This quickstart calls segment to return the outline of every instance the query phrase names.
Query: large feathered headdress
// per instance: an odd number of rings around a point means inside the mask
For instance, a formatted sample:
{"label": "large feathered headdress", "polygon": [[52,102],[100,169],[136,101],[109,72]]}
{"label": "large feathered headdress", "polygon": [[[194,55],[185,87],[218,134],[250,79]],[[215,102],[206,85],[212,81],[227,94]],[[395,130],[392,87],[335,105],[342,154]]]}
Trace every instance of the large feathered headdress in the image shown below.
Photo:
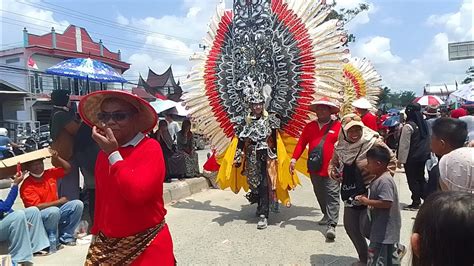
{"label": "large feathered headdress", "polygon": [[342,46],[346,39],[346,35],[339,20],[326,19],[331,9],[323,1],[307,0],[256,0],[248,1],[234,0],[233,10],[225,10],[223,3],[218,6],[216,14],[211,20],[208,33],[204,40],[204,45],[210,48],[192,58],[198,61],[185,84],[185,93],[183,98],[198,128],[209,138],[219,153],[225,149],[232,138],[239,133],[245,120],[239,118],[247,116],[246,97],[240,84],[250,76],[256,88],[262,88],[262,94],[270,94],[265,98],[267,112],[277,114],[281,119],[282,132],[297,138],[309,119],[309,107],[313,101],[324,96],[337,100],[342,98],[339,80],[342,76],[342,66],[348,53]]}

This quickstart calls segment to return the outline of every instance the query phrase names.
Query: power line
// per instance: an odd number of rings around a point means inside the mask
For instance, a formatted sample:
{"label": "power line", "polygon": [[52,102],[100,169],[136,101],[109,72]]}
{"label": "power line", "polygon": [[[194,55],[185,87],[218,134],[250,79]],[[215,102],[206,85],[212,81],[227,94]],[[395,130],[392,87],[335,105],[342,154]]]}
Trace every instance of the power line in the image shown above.
{"label": "power line", "polygon": [[[178,55],[189,56],[193,53],[183,53],[182,51],[178,50],[162,48],[150,48],[144,47],[148,45],[141,46],[130,44],[115,41],[107,39],[101,39],[107,42],[124,47],[133,48],[139,48],[143,50],[151,51],[155,51],[159,53],[166,53]],[[43,26],[23,21],[8,17],[2,17],[2,20],[5,19],[31,25],[38,26],[31,28],[39,30],[37,27],[41,27],[49,30],[49,26]],[[106,36],[117,39],[132,43],[143,44],[138,42],[116,37],[111,37],[113,36],[87,31],[99,35]],[[21,15],[21,14],[9,11],[6,12],[21,16],[30,18],[38,21],[42,21],[50,23],[55,23],[50,21],[38,19],[32,17]],[[12,23],[7,22],[9,21],[5,21],[5,23],[11,24],[23,27],[23,25]],[[75,40],[75,38],[70,37],[66,36],[62,36],[62,38],[72,39]],[[0,9],[1,12],[5,10]]]}
{"label": "power line", "polygon": [[[29,2],[27,3],[17,0],[17,2],[37,8],[41,8],[77,18],[77,19],[86,21],[104,26],[107,26],[116,29],[120,29],[134,33],[143,35],[154,34],[186,40],[189,40],[199,42],[199,40],[168,34],[147,30],[127,25],[122,25],[116,22],[85,13],[53,4],[49,2],[41,2],[50,6],[58,7],[61,9],[46,6],[39,4]],[[81,15],[77,14],[83,14]]]}

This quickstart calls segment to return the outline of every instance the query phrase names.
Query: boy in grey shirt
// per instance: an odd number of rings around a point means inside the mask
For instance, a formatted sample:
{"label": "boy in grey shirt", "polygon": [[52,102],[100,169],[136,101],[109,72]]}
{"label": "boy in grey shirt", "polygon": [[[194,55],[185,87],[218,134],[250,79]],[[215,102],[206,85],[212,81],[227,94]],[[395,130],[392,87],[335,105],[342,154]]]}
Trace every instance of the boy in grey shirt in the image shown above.
{"label": "boy in grey shirt", "polygon": [[395,183],[387,168],[389,162],[391,157],[388,151],[381,147],[375,146],[367,152],[367,170],[376,177],[373,180],[370,184],[368,196],[362,195],[355,197],[360,203],[368,206],[368,216],[370,223],[370,243],[368,251],[368,260],[367,265],[400,265],[402,257],[405,253],[406,249],[403,245],[399,244],[400,239],[401,219],[397,188]]}

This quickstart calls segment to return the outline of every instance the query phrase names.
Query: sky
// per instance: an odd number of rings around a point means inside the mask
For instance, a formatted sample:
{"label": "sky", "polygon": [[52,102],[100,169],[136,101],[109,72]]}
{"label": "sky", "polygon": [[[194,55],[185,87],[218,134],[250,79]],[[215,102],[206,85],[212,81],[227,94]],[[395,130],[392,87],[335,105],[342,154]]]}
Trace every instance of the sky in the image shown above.
{"label": "sky", "polygon": [[[131,68],[123,76],[132,82],[137,82],[140,73],[146,78],[149,67],[157,73],[162,73],[172,64],[176,79],[184,79],[193,64],[189,59],[193,53],[200,50],[199,45],[206,33],[209,20],[215,12],[219,0],[85,0],[78,1],[63,0],[1,0],[0,4],[1,22],[1,32],[0,49],[7,49],[22,45],[22,30],[25,26],[30,33],[41,34],[48,33],[53,25],[60,34],[70,23],[86,28],[94,40],[102,39],[105,46],[113,51],[121,50],[123,60],[131,64]],[[448,43],[453,42],[474,40],[473,0],[336,0],[338,8],[352,8],[363,2],[369,4],[369,11],[360,14],[346,25],[347,30],[356,36],[356,41],[349,46],[352,56],[369,58],[383,79],[383,86],[387,86],[393,90],[411,90],[421,94],[424,84],[451,84],[464,78],[467,68],[474,64],[474,60],[448,61]],[[232,0],[225,0],[226,7],[231,8]]]}

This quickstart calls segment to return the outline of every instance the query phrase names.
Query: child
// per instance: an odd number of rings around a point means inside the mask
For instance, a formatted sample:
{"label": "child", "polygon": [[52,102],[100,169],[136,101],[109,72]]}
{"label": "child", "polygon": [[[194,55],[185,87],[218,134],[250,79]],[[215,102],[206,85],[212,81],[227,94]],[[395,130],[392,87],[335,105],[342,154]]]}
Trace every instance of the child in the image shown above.
{"label": "child", "polygon": [[446,118],[438,118],[433,124],[431,142],[431,148],[434,153],[441,157],[439,162],[440,182],[441,189],[445,191],[450,190],[473,192],[474,190],[474,148],[470,147],[464,147],[468,135],[466,123],[458,119]]}
{"label": "child", "polygon": [[421,207],[416,217],[413,228],[413,233],[411,237],[412,255],[412,265],[417,266],[470,266],[474,265],[474,257],[472,253],[474,250],[474,226],[472,220],[473,216],[472,207],[474,195],[466,192],[452,191],[447,192],[437,192],[429,196]]}
{"label": "child", "polygon": [[369,187],[369,196],[361,195],[355,197],[360,203],[368,206],[368,211],[370,224],[370,244],[368,250],[368,260],[367,265],[400,265],[401,260],[405,252],[405,247],[399,244],[401,224],[401,216],[399,206],[398,194],[396,185],[387,167],[391,158],[390,154],[385,148],[378,146],[373,146],[367,153],[367,171],[375,176]]}

